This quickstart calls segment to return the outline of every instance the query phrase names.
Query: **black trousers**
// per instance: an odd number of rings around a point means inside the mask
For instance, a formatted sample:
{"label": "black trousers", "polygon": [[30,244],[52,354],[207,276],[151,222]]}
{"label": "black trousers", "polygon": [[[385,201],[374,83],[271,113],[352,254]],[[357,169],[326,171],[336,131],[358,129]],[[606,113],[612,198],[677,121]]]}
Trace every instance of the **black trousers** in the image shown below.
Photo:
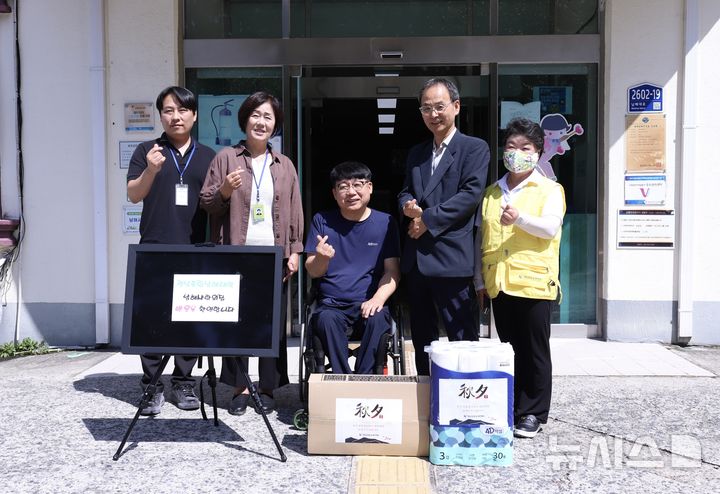
{"label": "black trousers", "polygon": [[535,415],[541,423],[547,423],[552,391],[552,364],[549,337],[550,339],[551,316],[555,301],[518,297],[500,292],[496,298],[492,299],[492,306],[497,330],[500,340],[511,344],[514,351],[515,372],[514,379],[514,407],[515,423],[524,415]]}
{"label": "black trousers", "polygon": [[409,296],[411,331],[415,355],[415,362],[418,375],[429,375],[429,359],[423,348],[439,338],[438,319],[438,311],[443,321],[449,341],[465,340],[478,341],[479,331],[476,315],[476,297],[472,284],[472,278],[458,277],[429,277],[421,274],[415,266],[406,276],[407,288]]}
{"label": "black trousers", "polygon": [[[199,357],[189,356],[179,356],[175,355],[174,360],[175,367],[172,374],[171,381],[172,385],[182,384],[186,383],[194,385],[196,380],[190,375]],[[151,382],[152,377],[158,369],[161,363],[163,355],[140,355],[143,372],[143,376],[140,381],[144,387]],[[158,380],[157,389],[159,391],[163,390],[164,386],[161,380]]]}
{"label": "black trousers", "polygon": [[[258,363],[259,385],[260,390],[271,392],[275,389],[289,383],[287,371],[287,330],[286,326],[287,304],[287,289],[288,281],[282,285],[280,325],[279,358],[269,357],[259,357]],[[236,388],[246,388],[249,384],[242,373],[242,369],[248,370],[248,357],[223,357],[220,378],[220,382]]]}
{"label": "black trousers", "polygon": [[329,360],[333,373],[349,374],[353,372],[350,368],[348,360],[348,343],[349,337],[362,339],[356,357],[354,372],[358,374],[373,374],[375,367],[375,356],[383,335],[391,330],[392,324],[389,308],[386,306],[368,318],[363,318],[361,312],[361,302],[340,306],[328,306],[320,303],[311,317],[311,336],[316,335],[321,341],[325,354]]}

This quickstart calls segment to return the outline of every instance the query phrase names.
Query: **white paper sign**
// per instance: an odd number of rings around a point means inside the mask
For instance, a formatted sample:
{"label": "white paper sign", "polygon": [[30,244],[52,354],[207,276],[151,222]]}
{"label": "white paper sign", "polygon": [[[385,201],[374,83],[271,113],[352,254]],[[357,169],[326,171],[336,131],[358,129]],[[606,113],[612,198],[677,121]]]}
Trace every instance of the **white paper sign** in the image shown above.
{"label": "white paper sign", "polygon": [[539,122],[541,113],[541,101],[534,101],[524,104],[513,101],[501,101],[500,129],[505,129],[510,119],[521,117],[526,118],[534,122]]}
{"label": "white paper sign", "polygon": [[242,276],[238,274],[225,275],[215,274],[211,275],[195,274],[174,274],[171,321],[176,322],[181,321],[204,322],[238,322],[240,284]]}
{"label": "white paper sign", "polygon": [[439,379],[439,403],[438,424],[443,425],[458,425],[475,422],[505,426],[509,426],[507,419],[508,415],[508,384],[506,378],[492,378],[490,379]]}
{"label": "white paper sign", "polygon": [[139,232],[142,213],[143,208],[141,204],[140,206],[123,206],[123,233],[128,234],[138,234]]}
{"label": "white paper sign", "polygon": [[369,441],[390,444],[402,444],[402,399],[342,398],[336,398],[335,443],[365,442]]}
{"label": "white paper sign", "polygon": [[674,248],[675,224],[674,210],[660,210],[652,209],[626,210],[618,210],[617,237],[617,248]]}
{"label": "white paper sign", "polygon": [[666,175],[625,175],[625,205],[661,205],[665,204],[666,194]]}
{"label": "white paper sign", "polygon": [[119,168],[124,169],[129,168],[129,164],[133,154],[136,148],[142,141],[119,141]]}

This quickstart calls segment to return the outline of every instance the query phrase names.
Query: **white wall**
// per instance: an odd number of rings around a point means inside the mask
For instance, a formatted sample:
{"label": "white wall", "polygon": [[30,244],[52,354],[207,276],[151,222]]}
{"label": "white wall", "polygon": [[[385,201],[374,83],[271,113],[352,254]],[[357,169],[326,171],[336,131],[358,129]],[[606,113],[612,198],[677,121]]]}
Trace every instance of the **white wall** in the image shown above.
{"label": "white wall", "polygon": [[[605,270],[603,280],[602,297],[608,300],[658,300],[669,301],[673,299],[673,265],[674,251],[645,249],[637,250],[617,249],[617,217],[619,209],[624,209],[625,136],[625,121],[628,86],[648,82],[664,87],[664,111],[666,118],[667,201],[663,209],[674,209],[677,120],[679,116],[678,99],[678,73],[682,70],[683,22],[682,2],[675,0],[612,0],[607,3],[606,21],[605,134],[608,147],[605,180],[606,199],[603,207],[607,218],[606,227]],[[647,11],[651,2],[652,12]]]}
{"label": "white wall", "polygon": [[[139,236],[122,234],[122,207],[126,202],[125,170],[118,167],[118,140],[145,140],[160,134],[161,128],[156,118],[156,132],[128,135],[124,130],[124,102],[154,102],[157,94],[164,87],[178,82],[178,23],[180,2],[172,0],[65,0],[58,2],[22,0],[19,11],[23,112],[24,193],[25,239],[14,274],[22,279],[22,298],[20,302],[20,338],[28,336],[46,340],[53,344],[90,345],[95,344],[95,251],[93,167],[106,167],[107,216],[109,253],[97,256],[109,269],[109,302],[114,305],[112,342],[118,343],[124,292],[127,245],[138,241]],[[0,122],[0,150],[3,212],[12,216],[19,216],[15,151],[14,71],[13,15],[0,16]],[[107,155],[103,163],[93,163],[91,156],[91,88],[92,6],[100,2],[105,8],[107,122],[102,131],[106,135]],[[18,305],[13,286],[6,299],[15,310],[2,312],[2,342],[7,341]]]}
{"label": "white wall", "polygon": [[[700,301],[720,301],[720,221],[720,203],[718,199],[719,189],[716,181],[720,175],[720,163],[718,145],[720,138],[720,53],[720,3],[716,0],[701,0],[700,5],[700,31],[702,41],[699,47],[698,122],[698,135],[696,152],[695,205],[696,216],[694,242],[694,299]],[[716,322],[715,329],[720,328],[720,322]]]}
{"label": "white wall", "polygon": [[129,0],[109,2],[107,16],[110,21],[107,34],[108,60],[108,173],[110,269],[110,304],[122,304],[124,300],[127,252],[127,245],[139,243],[139,235],[122,234],[122,205],[128,205],[126,190],[126,169],[119,169],[118,141],[142,141],[155,138],[163,132],[157,112],[155,112],[155,131],[147,133],[124,132],[124,104],[132,102],[152,102],[154,106],[157,95],[165,87],[178,84],[179,60],[179,2],[171,0],[151,1]]}
{"label": "white wall", "polygon": [[[720,168],[715,157],[720,127],[717,120],[719,114],[720,68],[717,59],[720,48],[720,3],[715,0],[608,0],[606,13],[605,102],[606,169],[605,178],[605,263],[602,292],[605,332],[609,339],[674,341],[679,319],[678,304],[681,280],[690,278],[689,303],[681,309],[690,311],[690,325],[682,324],[692,332],[691,343],[718,343],[717,321],[720,316],[720,265],[717,261],[717,247],[720,243],[720,211],[715,176]],[[626,90],[630,86],[644,81],[664,86],[664,112],[666,116],[667,201],[662,208],[676,210],[676,247],[672,250],[625,250],[616,248],[617,211],[624,207],[624,191]],[[698,44],[692,48],[698,52],[698,87],[687,90],[697,92],[696,126],[684,132],[685,46],[685,6],[697,7],[700,24]],[[689,176],[694,192],[690,198],[682,198],[681,187],[683,171],[692,170]],[[690,234],[680,238],[683,207],[690,212]],[[691,262],[680,270],[681,246],[691,251]],[[691,146],[695,153],[694,162],[684,162],[683,145]]]}
{"label": "white wall", "polygon": [[2,202],[1,207],[3,216],[15,219],[19,218],[19,193],[17,181],[16,134],[15,62],[14,13],[10,14],[0,14],[0,130],[0,182],[2,189]]}
{"label": "white wall", "polygon": [[93,252],[92,184],[89,142],[89,78],[87,0],[69,0],[62,2],[47,2],[40,0],[22,0],[20,7],[20,36],[22,69],[24,183],[26,234],[21,256],[24,303],[80,303],[93,301]]}

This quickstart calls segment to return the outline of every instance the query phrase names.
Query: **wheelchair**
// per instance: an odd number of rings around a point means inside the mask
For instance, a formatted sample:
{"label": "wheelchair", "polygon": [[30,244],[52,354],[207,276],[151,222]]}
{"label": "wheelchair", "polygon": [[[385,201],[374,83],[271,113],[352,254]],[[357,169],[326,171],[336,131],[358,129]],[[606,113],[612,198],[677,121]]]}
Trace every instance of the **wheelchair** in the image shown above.
{"label": "wheelchair", "polygon": [[[308,384],[311,374],[332,372],[330,364],[326,362],[326,358],[320,339],[312,333],[310,326],[317,296],[317,288],[314,282],[307,297],[301,326],[300,339],[299,371],[300,397],[305,407],[296,411],[293,417],[293,424],[299,430],[306,430],[308,423]],[[392,297],[389,302],[391,318],[391,327],[389,331],[383,334],[375,351],[374,375],[388,374],[388,360],[392,360],[392,370],[394,374],[404,375],[406,370],[404,350],[403,321],[402,314],[399,304],[394,303]],[[355,356],[360,345],[357,330],[348,329],[348,358]]]}

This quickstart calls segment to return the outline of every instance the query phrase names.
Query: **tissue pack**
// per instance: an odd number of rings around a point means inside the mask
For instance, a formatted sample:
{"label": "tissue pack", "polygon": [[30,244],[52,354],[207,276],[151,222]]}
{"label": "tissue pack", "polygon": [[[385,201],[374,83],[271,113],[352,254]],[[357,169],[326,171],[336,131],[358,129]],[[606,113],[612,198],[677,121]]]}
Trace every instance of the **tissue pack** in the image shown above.
{"label": "tissue pack", "polygon": [[427,348],[431,362],[430,446],[429,456],[431,463],[439,465],[489,465],[506,466],[512,464],[513,422],[513,394],[514,354],[509,344],[491,340],[475,342],[445,342],[437,341]]}

